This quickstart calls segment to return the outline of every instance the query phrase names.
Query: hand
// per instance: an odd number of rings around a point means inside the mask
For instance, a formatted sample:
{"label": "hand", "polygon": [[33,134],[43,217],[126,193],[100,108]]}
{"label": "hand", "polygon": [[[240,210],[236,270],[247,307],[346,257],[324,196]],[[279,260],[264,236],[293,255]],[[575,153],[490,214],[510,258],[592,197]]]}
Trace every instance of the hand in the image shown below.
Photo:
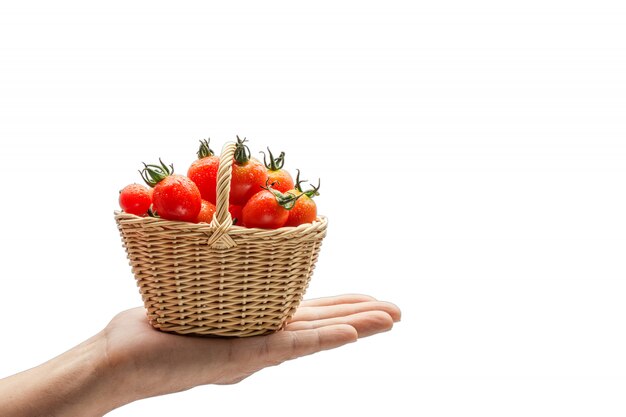
{"label": "hand", "polygon": [[0,380],[0,415],[4,417],[51,415],[76,416],[100,416],[117,407],[147,397],[181,391],[203,384],[233,384],[263,368],[279,364],[287,360],[338,347],[364,337],[388,330],[400,319],[400,310],[394,305],[361,295],[345,295],[304,301],[283,330],[269,335],[244,338],[207,338],[179,336],[158,331],[150,326],[143,308],[135,308],[118,314],[101,332],[61,355],[37,367]]}
{"label": "hand", "polygon": [[265,336],[222,339],[216,338],[183,337],[158,331],[149,325],[143,308],[135,308],[118,314],[103,331],[107,344],[107,356],[112,366],[120,371],[131,385],[132,400],[179,391],[206,384],[230,384],[238,382],[261,369],[282,363],[287,360],[338,347],[364,337],[391,329],[394,322],[400,320],[400,311],[394,304],[378,301],[371,297],[362,295],[346,295],[303,301],[284,330]]}

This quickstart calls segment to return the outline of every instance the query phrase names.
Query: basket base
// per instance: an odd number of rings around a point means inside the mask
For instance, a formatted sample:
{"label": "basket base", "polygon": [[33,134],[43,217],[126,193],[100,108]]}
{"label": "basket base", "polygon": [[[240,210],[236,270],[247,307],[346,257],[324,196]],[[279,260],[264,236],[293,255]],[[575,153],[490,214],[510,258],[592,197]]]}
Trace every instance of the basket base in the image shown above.
{"label": "basket base", "polygon": [[154,329],[167,333],[186,336],[225,338],[235,338],[261,336],[271,334],[282,330],[292,315],[285,316],[284,319],[278,322],[265,322],[261,321],[253,322],[248,321],[242,322],[240,326],[235,326],[231,323],[221,325],[217,324],[212,326],[204,325],[199,326],[191,324],[174,323],[165,318],[146,310],[146,314],[149,322]]}
{"label": "basket base", "polygon": [[260,336],[272,334],[283,329],[269,330],[259,330],[253,331],[247,330],[237,334],[233,333],[232,329],[221,329],[217,328],[213,329],[204,329],[200,328],[184,330],[175,330],[162,327],[155,323],[150,322],[150,323],[154,329],[162,332],[182,336],[208,338],[238,338]]}

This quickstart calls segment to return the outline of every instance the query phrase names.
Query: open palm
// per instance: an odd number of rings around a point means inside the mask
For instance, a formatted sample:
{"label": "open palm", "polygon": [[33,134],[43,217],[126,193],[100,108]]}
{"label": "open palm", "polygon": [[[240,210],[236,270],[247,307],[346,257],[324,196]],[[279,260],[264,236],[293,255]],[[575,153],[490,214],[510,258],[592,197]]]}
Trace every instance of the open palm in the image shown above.
{"label": "open palm", "polygon": [[304,301],[283,330],[269,335],[244,338],[204,338],[179,336],[157,331],[150,326],[142,308],[131,309],[118,314],[103,331],[107,341],[107,356],[111,366],[125,368],[123,374],[132,379],[130,385],[136,389],[132,396],[147,397],[185,390],[195,386],[207,384],[229,384],[238,382],[257,371],[269,366],[277,365],[287,360],[341,346],[366,336],[389,330],[400,317],[400,311],[395,305],[363,295],[344,295]]}

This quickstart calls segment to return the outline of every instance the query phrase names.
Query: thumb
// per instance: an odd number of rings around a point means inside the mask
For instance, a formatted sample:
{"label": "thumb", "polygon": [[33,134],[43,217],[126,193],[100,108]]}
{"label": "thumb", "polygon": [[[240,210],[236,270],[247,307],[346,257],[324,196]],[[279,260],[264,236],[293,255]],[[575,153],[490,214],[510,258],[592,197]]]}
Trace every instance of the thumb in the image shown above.
{"label": "thumb", "polygon": [[357,330],[353,327],[347,324],[336,324],[313,329],[300,330],[294,331],[281,331],[267,337],[265,345],[264,353],[270,363],[279,363],[325,350],[333,349],[349,343],[355,342],[358,338]]}

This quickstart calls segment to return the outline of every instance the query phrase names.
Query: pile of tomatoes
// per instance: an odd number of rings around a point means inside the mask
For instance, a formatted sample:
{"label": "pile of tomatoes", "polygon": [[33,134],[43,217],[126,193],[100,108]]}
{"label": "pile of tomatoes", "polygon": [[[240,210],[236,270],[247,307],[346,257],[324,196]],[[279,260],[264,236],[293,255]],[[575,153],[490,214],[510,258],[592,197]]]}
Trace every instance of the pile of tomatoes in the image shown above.
{"label": "pile of tomatoes", "polygon": [[[298,169],[295,183],[289,172],[283,169],[285,155],[283,151],[276,159],[268,148],[269,162],[263,152],[263,162],[252,157],[246,139],[237,138],[236,147],[232,165],[232,174],[229,198],[229,211],[235,225],[252,228],[274,229],[286,226],[296,226],[314,221],[317,217],[317,208],[313,197],[319,195],[319,183],[306,191],[302,190],[302,184],[307,180],[300,180],[300,173]],[[140,216],[157,216],[164,219],[197,223],[202,222],[210,223],[216,211],[216,188],[219,159],[210,148],[208,140],[201,140],[197,159],[190,165],[186,176],[174,173],[173,165],[167,165],[160,160],[158,164],[145,164],[140,172],[143,179],[149,187],[138,184],[131,184],[120,190],[119,203],[123,211]]]}

